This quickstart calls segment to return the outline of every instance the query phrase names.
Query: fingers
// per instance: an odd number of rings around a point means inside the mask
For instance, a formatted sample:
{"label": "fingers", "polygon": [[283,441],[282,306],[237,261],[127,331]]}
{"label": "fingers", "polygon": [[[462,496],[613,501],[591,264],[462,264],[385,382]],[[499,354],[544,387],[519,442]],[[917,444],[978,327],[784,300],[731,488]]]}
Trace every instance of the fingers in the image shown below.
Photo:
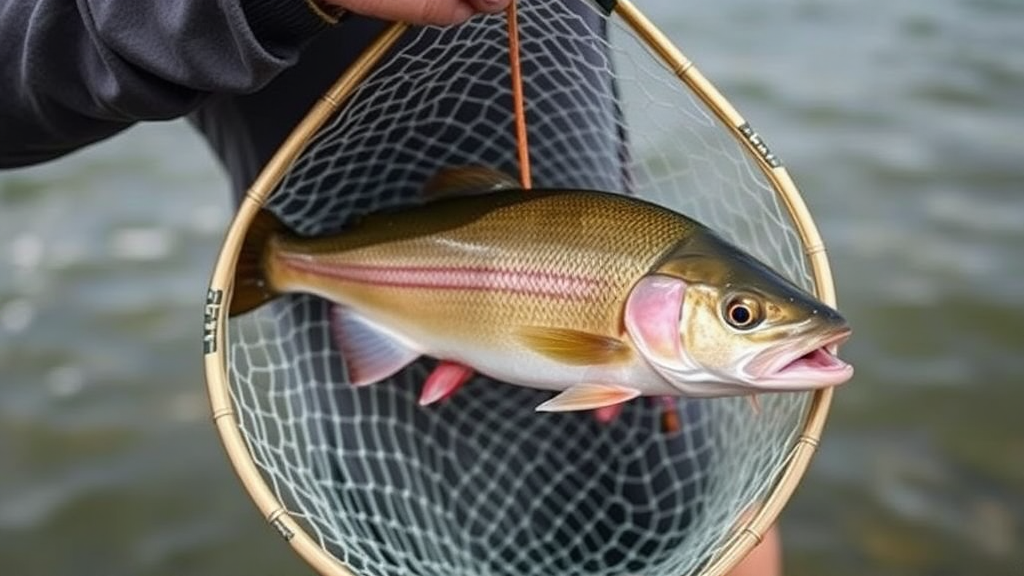
{"label": "fingers", "polygon": [[471,5],[479,12],[488,13],[496,13],[505,10],[511,2],[511,0],[468,0]]}
{"label": "fingers", "polygon": [[422,23],[441,25],[449,25],[462,23],[477,13],[497,13],[505,10],[512,0],[419,0],[424,3],[425,11],[437,10],[433,13],[425,13]]}
{"label": "fingers", "polygon": [[356,13],[386,20],[406,22],[419,25],[451,25],[464,22],[477,13],[495,13],[506,9],[511,0],[324,0]]}
{"label": "fingers", "polygon": [[762,540],[727,576],[779,576],[783,575],[783,569],[781,537],[777,526],[772,526],[764,536]]}

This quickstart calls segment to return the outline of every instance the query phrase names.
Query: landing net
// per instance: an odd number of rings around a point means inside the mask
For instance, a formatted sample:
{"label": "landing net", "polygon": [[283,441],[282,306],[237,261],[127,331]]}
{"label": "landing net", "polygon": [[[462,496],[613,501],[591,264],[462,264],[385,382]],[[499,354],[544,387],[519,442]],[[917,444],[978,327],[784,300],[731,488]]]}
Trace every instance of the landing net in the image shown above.
{"label": "landing net", "polygon": [[[444,403],[420,408],[416,402],[432,361],[424,360],[388,380],[358,390],[349,385],[326,319],[327,303],[311,296],[291,296],[226,322],[207,350],[208,368],[225,376],[225,404],[214,409],[233,459],[250,488],[261,507],[286,538],[302,537],[311,544],[303,556],[336,558],[340,563],[315,561],[319,571],[379,576],[412,574],[553,576],[563,574],[677,576],[710,570],[719,554],[744,537],[742,518],[773,497],[798,448],[806,445],[810,393],[765,395],[756,414],[746,399],[678,400],[679,430],[666,428],[664,405],[644,399],[630,402],[616,422],[601,425],[590,413],[537,413],[533,409],[552,394],[476,378]],[[591,188],[639,195],[701,220],[810,290],[815,287],[805,244],[769,173],[775,157],[751,150],[621,19],[586,1],[520,1],[519,31],[533,187]],[[505,19],[498,14],[449,29],[411,29],[308,141],[271,191],[266,205],[297,231],[308,236],[336,232],[357,215],[421,201],[421,186],[441,167],[484,164],[517,175]],[[227,294],[215,280],[209,308],[214,329]],[[226,289],[233,261],[230,248],[222,257]],[[244,218],[232,231],[245,231]]]}

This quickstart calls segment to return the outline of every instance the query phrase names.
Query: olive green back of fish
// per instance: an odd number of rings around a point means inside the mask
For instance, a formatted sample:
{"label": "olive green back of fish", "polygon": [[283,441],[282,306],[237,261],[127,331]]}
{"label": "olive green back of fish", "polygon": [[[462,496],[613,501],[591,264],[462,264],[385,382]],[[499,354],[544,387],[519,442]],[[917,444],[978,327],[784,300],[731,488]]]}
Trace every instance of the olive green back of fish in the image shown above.
{"label": "olive green back of fish", "polygon": [[[299,291],[316,293],[356,308],[383,322],[416,322],[423,330],[458,331],[471,324],[501,333],[504,325],[536,325],[574,328],[598,334],[620,336],[622,306],[632,285],[672,248],[703,227],[678,214],[634,198],[601,192],[505,190],[484,195],[439,200],[423,206],[367,216],[339,235],[317,239],[277,236],[267,260],[269,282],[277,292]],[[424,282],[414,281],[418,274],[423,274]],[[295,263],[308,263],[301,271]]]}
{"label": "olive green back of fish", "polygon": [[[608,249],[628,243],[633,246],[626,251],[649,253],[652,246],[659,249],[686,236],[691,229],[700,225],[679,214],[637,198],[604,192],[581,190],[527,190],[510,189],[485,194],[441,199],[427,204],[371,214],[358,219],[341,234],[315,239],[301,239],[302,249],[308,254],[333,253],[367,247],[394,247],[400,249],[419,243],[425,238],[473,238],[495,245],[504,245],[512,241],[524,240],[523,249],[534,250],[543,245]],[[526,232],[534,233],[528,239]]]}

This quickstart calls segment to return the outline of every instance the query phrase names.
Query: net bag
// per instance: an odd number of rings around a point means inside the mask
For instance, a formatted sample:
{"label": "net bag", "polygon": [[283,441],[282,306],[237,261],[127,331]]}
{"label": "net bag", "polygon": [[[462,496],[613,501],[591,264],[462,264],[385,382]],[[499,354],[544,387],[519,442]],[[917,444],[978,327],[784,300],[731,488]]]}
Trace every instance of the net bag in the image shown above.
{"label": "net bag", "polygon": [[[809,462],[827,414],[831,391],[762,395],[757,414],[743,398],[676,401],[672,407],[645,399],[632,400],[613,423],[600,423],[588,413],[537,413],[533,409],[551,394],[476,377],[444,403],[420,408],[416,398],[434,361],[424,358],[385,381],[358,389],[350,385],[330,332],[327,303],[313,296],[290,295],[242,316],[228,318],[234,269],[245,232],[260,208],[269,208],[299,234],[314,236],[336,232],[357,215],[422,201],[422,185],[443,166],[482,165],[519,173],[506,16],[494,14],[450,29],[387,27],[307,116],[254,183],[230,227],[207,294],[203,351],[215,422],[232,463],[262,514],[320,574],[397,575],[649,575],[724,574],[756,544],[783,507]],[[637,195],[698,219],[833,305],[833,289],[822,243],[794,185],[775,154],[701,74],[628,2],[593,3],[583,0],[524,0],[518,4],[519,57],[532,186],[597,189]],[[677,429],[665,426],[667,410],[681,423]]]}

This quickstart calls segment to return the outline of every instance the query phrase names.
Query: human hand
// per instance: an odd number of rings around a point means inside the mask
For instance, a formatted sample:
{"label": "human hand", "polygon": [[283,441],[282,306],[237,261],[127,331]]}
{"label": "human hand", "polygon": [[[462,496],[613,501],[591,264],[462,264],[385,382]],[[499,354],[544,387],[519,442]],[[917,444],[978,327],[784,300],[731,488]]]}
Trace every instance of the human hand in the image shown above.
{"label": "human hand", "polygon": [[461,23],[478,13],[495,13],[506,9],[511,0],[321,0],[322,3],[337,6],[355,13],[386,20],[407,22],[412,24],[451,25]]}

